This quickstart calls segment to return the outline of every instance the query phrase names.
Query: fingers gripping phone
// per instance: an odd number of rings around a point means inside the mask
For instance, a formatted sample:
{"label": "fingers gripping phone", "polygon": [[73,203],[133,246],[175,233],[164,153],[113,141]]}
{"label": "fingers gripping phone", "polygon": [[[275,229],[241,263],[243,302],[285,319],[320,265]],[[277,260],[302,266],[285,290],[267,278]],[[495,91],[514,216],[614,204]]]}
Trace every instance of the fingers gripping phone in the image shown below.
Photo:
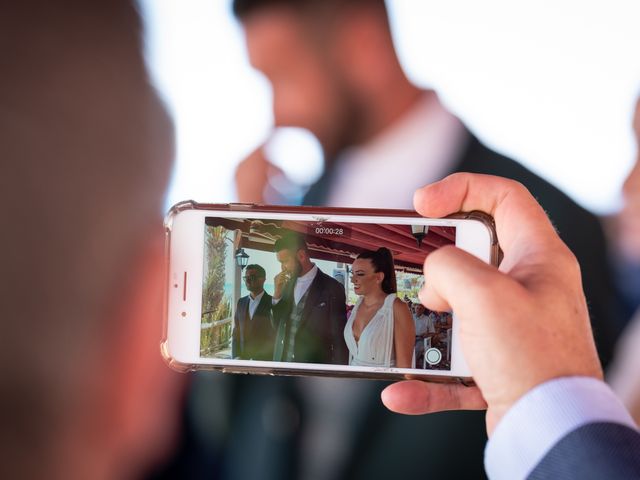
{"label": "fingers gripping phone", "polygon": [[419,378],[434,381],[472,381],[458,341],[455,312],[433,312],[421,305],[417,295],[424,282],[423,267],[425,258],[436,249],[450,244],[467,251],[486,262],[496,264],[499,250],[492,218],[480,212],[461,213],[444,219],[429,219],[407,210],[351,209],[303,207],[280,207],[245,204],[206,205],[189,201],[175,205],[166,216],[166,317],[162,353],[169,365],[180,371],[211,369],[239,373],[336,376],[387,379]]}

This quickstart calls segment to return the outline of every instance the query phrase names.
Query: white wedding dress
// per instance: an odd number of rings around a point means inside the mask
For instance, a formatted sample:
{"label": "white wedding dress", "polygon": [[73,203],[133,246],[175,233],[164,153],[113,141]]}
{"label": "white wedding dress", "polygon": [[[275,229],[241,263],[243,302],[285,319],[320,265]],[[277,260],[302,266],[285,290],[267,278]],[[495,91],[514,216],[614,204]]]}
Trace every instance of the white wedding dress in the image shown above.
{"label": "white wedding dress", "polygon": [[393,304],[397,295],[393,293],[387,296],[382,306],[375,314],[363,330],[358,341],[356,341],[353,332],[353,324],[363,297],[359,298],[346,324],[344,331],[344,338],[350,354],[349,364],[353,366],[384,367],[395,367],[395,353],[393,344],[394,326]]}

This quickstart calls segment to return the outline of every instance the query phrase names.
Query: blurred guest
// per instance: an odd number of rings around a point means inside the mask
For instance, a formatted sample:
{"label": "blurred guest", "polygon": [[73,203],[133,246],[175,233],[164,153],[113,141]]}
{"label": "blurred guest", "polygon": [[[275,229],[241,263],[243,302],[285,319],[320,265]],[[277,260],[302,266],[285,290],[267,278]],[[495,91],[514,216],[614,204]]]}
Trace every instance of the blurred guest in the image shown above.
{"label": "blurred guest", "polygon": [[425,307],[421,304],[416,304],[414,316],[415,327],[416,331],[416,336],[422,337],[427,336],[436,332],[436,321],[435,321],[437,317],[435,313],[430,311],[428,313]]}
{"label": "blurred guest", "polygon": [[422,365],[425,351],[425,339],[432,338],[436,331],[433,312],[429,312],[428,315],[424,306],[418,303],[415,306],[413,317],[415,325],[415,331],[416,335],[415,340],[415,351],[416,367]]}
{"label": "blurred guest", "polygon": [[451,313],[447,312],[437,312],[436,329],[438,330],[447,329],[452,327],[453,319]]}
{"label": "blurred guest", "polygon": [[246,287],[249,291],[249,294],[239,299],[236,307],[232,332],[232,358],[259,360],[271,360],[273,356],[274,332],[271,313],[272,297],[263,289],[266,278],[266,273],[263,267],[254,263],[245,268],[244,278]]}
{"label": "blurred guest", "polygon": [[172,125],[148,79],[141,42],[141,22],[131,1],[117,0],[106,2],[27,0],[3,3],[0,16],[0,137],[3,167],[0,192],[5,227],[0,239],[2,253],[0,360],[0,479],[106,479],[138,477],[167,452],[174,440],[180,376],[168,369],[159,355],[160,321],[162,314],[163,260],[162,209],[173,156]]}
{"label": "blurred guest", "polygon": [[358,255],[352,266],[352,282],[355,292],[359,298],[344,330],[344,338],[350,353],[350,365],[358,366],[412,368],[412,360],[415,331],[407,305],[397,297],[397,289],[393,258],[389,249],[383,247],[375,251],[365,251]]}

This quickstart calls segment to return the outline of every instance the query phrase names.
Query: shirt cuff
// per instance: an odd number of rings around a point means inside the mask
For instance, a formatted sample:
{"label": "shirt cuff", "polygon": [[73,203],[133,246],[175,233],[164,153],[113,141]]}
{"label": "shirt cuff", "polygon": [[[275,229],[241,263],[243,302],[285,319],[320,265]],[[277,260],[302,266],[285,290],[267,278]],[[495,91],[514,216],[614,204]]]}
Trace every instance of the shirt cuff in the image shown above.
{"label": "shirt cuff", "polygon": [[485,449],[485,467],[488,477],[496,480],[526,478],[557,442],[574,430],[586,424],[597,422],[612,422],[637,428],[630,415],[610,388],[602,381],[589,377],[564,377],[545,382],[529,391],[511,407],[497,425]]}

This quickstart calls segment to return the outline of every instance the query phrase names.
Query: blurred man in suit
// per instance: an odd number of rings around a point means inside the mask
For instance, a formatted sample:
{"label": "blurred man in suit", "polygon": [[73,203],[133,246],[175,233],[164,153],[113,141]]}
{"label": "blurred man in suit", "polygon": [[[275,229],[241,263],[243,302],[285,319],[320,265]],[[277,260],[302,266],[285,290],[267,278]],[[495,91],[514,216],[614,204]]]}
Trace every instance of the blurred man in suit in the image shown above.
{"label": "blurred man in suit", "polygon": [[305,240],[299,234],[290,234],[275,241],[274,250],[283,270],[274,279],[273,313],[274,321],[277,329],[273,360],[278,361],[338,364],[348,364],[348,355],[343,333],[346,322],[346,302],[344,288],[338,281],[323,272],[311,261]]}
{"label": "blurred man in suit", "polygon": [[[606,259],[606,245],[599,221],[557,189],[516,162],[487,148],[440,102],[436,93],[413,85],[403,71],[395,51],[385,3],[381,0],[234,0],[234,10],[244,29],[250,62],[267,77],[273,88],[274,127],[295,126],[311,130],[323,147],[326,171],[308,192],[304,202],[309,205],[412,208],[413,190],[453,172],[466,171],[504,176],[521,182],[535,195],[580,263],[599,355],[605,364],[610,359],[616,332],[617,308],[610,271]],[[478,478],[483,476],[484,417],[474,412],[444,413],[411,421],[388,413],[379,405],[380,384],[368,381],[352,382],[347,389],[341,380],[283,379],[281,387],[267,386],[259,379],[239,379],[236,387],[253,400],[237,405],[231,413],[235,427],[229,449],[242,446],[250,435],[256,443],[263,432],[241,426],[267,408],[271,397],[279,398],[288,391],[300,419],[288,437],[260,464],[263,472],[273,472],[274,478],[385,478],[391,476],[414,477],[424,474],[421,463],[404,460],[426,456],[430,473],[435,477]],[[238,192],[262,192],[259,172],[266,172],[264,150],[259,148],[248,160],[237,168]],[[239,463],[241,456],[229,455],[229,462],[247,477],[255,473]],[[338,412],[353,412],[346,423]],[[428,454],[422,447],[429,444]]]}
{"label": "blurred man in suit", "polygon": [[[522,182],[543,205],[563,239],[578,258],[583,270],[583,278],[602,362],[610,360],[620,314],[612,277],[607,261],[607,248],[602,228],[597,217],[579,206],[563,193],[516,162],[487,148],[439,100],[436,92],[419,88],[406,77],[395,50],[384,0],[234,0],[234,11],[244,29],[249,58],[253,66],[264,74],[272,86],[274,126],[294,126],[308,129],[317,137],[324,151],[325,171],[304,197],[304,204],[350,207],[412,208],[412,191],[421,186],[438,180],[450,173],[460,171],[504,176]],[[267,172],[258,163],[267,161],[264,155],[256,154],[238,167],[237,182],[239,194],[245,191],[261,192],[264,185],[258,186],[259,172]],[[239,196],[241,201],[258,201],[263,199]]]}
{"label": "blurred man in suit", "polygon": [[266,273],[262,265],[252,264],[245,267],[244,280],[250,295],[239,298],[236,308],[232,333],[232,358],[236,358],[248,360],[271,360],[273,355],[274,334],[271,314],[272,298],[264,289]]}

